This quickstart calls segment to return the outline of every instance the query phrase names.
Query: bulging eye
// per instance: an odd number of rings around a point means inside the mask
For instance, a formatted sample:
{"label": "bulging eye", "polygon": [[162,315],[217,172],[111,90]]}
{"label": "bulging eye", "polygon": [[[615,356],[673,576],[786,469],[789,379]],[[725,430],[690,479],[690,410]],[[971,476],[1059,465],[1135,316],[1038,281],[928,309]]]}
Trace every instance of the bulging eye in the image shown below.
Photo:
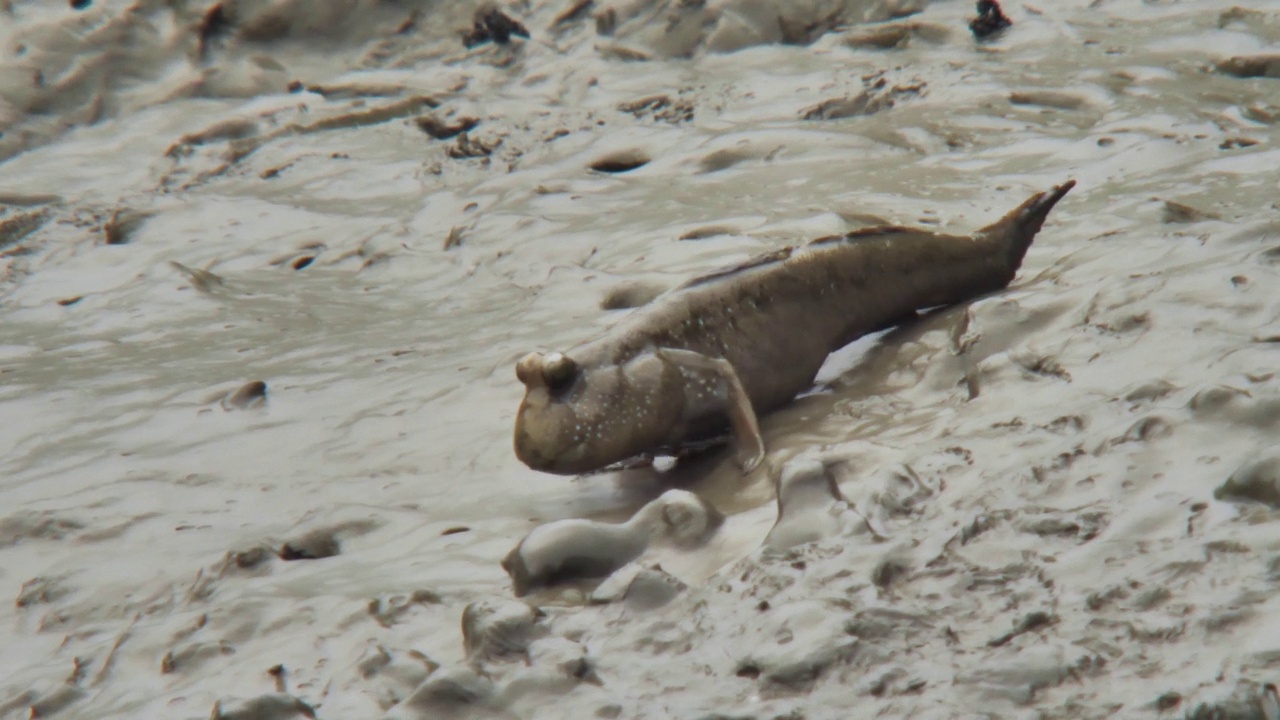
{"label": "bulging eye", "polygon": [[534,373],[537,373],[542,364],[543,358],[542,354],[535,352],[531,352],[522,357],[517,363],[516,368],[516,375],[520,382],[527,386],[538,376]]}
{"label": "bulging eye", "polygon": [[576,362],[559,352],[546,355],[542,367],[543,377],[549,389],[553,392],[559,392],[567,388],[576,377],[578,369]]}

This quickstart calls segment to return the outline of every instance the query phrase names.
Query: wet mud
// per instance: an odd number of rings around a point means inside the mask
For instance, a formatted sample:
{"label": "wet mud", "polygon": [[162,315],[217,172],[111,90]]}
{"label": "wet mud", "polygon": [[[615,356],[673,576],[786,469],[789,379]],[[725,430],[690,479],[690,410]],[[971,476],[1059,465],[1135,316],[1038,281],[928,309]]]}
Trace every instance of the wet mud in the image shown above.
{"label": "wet mud", "polygon": [[[1278,716],[1280,537],[1276,434],[1280,422],[1276,60],[1280,15],[1269,3],[1000,3],[1010,25],[978,41],[973,2],[570,2],[479,4],[271,0],[190,3],[0,1],[0,557],[0,718],[824,718],[828,717],[1269,718]],[[530,472],[512,454],[517,358],[602,332],[662,289],[798,241],[886,223],[970,232],[1028,195],[1072,176],[1080,185],[1047,222],[1009,289],[931,312],[833,354],[811,391],[761,420],[768,458],[745,478],[722,450],[571,479]],[[589,577],[569,572],[517,599],[502,559],[545,528],[579,528],[521,561],[582,557],[600,535],[643,526],[651,530]],[[668,492],[688,493],[724,519],[688,543],[652,533],[651,514]]]}

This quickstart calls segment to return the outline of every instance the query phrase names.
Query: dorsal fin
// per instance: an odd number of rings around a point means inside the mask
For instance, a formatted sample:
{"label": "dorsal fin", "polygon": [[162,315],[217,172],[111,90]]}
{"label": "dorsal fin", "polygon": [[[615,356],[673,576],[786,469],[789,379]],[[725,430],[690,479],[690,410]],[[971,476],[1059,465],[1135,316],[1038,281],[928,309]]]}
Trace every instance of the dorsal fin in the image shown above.
{"label": "dorsal fin", "polygon": [[899,226],[874,226],[851,231],[842,235],[836,235],[819,238],[808,243],[809,246],[827,245],[839,242],[846,242],[851,243],[880,236],[912,232],[911,228]]}
{"label": "dorsal fin", "polygon": [[766,265],[779,263],[789,258],[793,251],[793,247],[786,247],[756,256],[736,265],[723,268],[701,276],[696,277],[677,287],[676,289],[686,289],[712,281],[734,275],[741,272]]}

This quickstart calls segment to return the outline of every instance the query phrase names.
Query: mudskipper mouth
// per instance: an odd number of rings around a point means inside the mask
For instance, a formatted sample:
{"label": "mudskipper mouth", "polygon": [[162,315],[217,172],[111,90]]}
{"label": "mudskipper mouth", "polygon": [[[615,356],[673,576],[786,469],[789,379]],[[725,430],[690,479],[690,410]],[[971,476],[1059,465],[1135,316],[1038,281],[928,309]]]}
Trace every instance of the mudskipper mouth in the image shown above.
{"label": "mudskipper mouth", "polygon": [[576,442],[566,446],[552,456],[540,452],[526,433],[517,437],[516,446],[516,456],[528,467],[538,471],[556,474],[574,474],[579,471],[577,466],[583,454],[583,442]]}

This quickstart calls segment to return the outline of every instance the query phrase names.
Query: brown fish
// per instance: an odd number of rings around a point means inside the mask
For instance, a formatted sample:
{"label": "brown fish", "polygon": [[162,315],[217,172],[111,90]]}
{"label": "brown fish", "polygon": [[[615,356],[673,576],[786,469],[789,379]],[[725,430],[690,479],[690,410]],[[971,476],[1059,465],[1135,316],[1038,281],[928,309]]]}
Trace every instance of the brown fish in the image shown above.
{"label": "brown fish", "polygon": [[626,318],[606,335],[564,353],[530,353],[517,362],[517,376],[527,389],[515,422],[514,445],[517,457],[532,469],[561,474],[589,472],[644,454],[675,449],[721,435],[728,425],[737,443],[737,461],[746,473],[755,468],[766,454],[756,416],[782,406],[808,388],[829,354],[863,335],[889,327],[921,309],[956,304],[1000,289],[1012,282],[1026,252],[1052,208],[1076,183],[1070,180],[1052,190],[1034,195],[999,221],[967,237],[893,226],[864,229],[771,252],[738,265],[700,277],[668,292]]}

